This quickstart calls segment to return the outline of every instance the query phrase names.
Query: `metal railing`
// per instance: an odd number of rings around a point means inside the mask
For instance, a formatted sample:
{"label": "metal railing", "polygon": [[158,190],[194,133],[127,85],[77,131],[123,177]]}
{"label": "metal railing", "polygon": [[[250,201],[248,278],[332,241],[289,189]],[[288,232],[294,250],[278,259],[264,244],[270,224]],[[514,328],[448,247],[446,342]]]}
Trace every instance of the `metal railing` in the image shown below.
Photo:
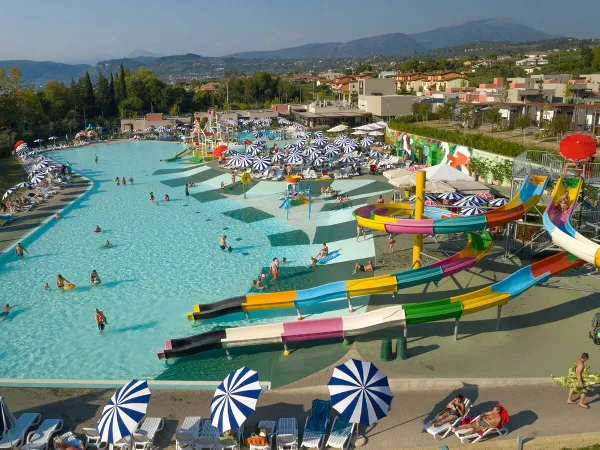
{"label": "metal railing", "polygon": [[554,181],[563,175],[564,162],[549,152],[528,150],[515,157],[513,161],[513,170],[512,172],[513,178],[523,178],[529,175],[547,175]]}

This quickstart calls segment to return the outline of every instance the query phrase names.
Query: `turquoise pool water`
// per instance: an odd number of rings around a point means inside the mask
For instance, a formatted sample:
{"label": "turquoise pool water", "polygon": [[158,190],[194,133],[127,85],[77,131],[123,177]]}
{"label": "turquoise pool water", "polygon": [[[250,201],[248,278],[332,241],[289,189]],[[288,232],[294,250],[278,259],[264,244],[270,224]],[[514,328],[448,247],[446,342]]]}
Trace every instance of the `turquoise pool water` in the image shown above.
{"label": "turquoise pool water", "polygon": [[[193,334],[214,326],[214,322],[193,328],[184,316],[196,302],[213,301],[247,292],[252,279],[271,256],[271,248],[266,235],[269,231],[219,214],[211,207],[183,195],[183,188],[170,188],[160,182],[160,177],[151,175],[157,170],[176,167],[159,162],[161,158],[172,155],[178,148],[174,143],[140,142],[115,144],[54,152],[51,156],[58,162],[70,161],[74,170],[92,180],[94,184],[92,190],[66,211],[63,219],[51,221],[39,231],[23,241],[29,253],[21,262],[10,251],[0,256],[0,291],[4,299],[17,306],[7,320],[0,321],[1,346],[0,351],[1,377],[13,378],[100,379],[153,378],[166,368],[155,356],[165,339]],[[102,334],[97,330],[93,311],[96,306],[105,312],[109,325]],[[240,252],[224,253],[218,247],[218,239],[221,234],[228,234],[230,243],[239,248]],[[76,289],[64,292],[56,289],[55,280],[58,273],[76,284]],[[99,286],[90,287],[89,274],[95,268],[103,281]],[[116,186],[114,180],[116,176],[135,179],[134,185]],[[273,221],[265,228],[284,229],[289,227]],[[114,245],[108,249],[99,248],[107,238]],[[157,196],[158,204],[149,202],[150,190]],[[219,324],[230,326],[243,323],[230,320]],[[171,202],[163,202],[163,194],[170,194]],[[101,233],[92,232],[97,224],[103,229]],[[49,292],[42,289],[45,282],[51,284]],[[94,166],[93,155],[98,154],[99,163]]]}

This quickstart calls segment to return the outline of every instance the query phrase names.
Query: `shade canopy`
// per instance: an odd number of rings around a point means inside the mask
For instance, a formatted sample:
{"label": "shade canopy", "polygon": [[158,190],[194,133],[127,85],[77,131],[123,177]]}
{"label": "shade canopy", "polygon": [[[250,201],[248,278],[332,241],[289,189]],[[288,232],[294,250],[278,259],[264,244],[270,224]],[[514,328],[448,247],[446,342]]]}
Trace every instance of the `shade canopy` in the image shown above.
{"label": "shade canopy", "polygon": [[576,133],[565,137],[560,141],[559,151],[566,159],[574,161],[581,161],[586,160],[596,153],[596,140],[590,135],[580,133]]}
{"label": "shade canopy", "polygon": [[446,181],[474,181],[474,178],[466,174],[460,170],[454,168],[447,164],[440,164],[424,169],[427,174],[427,180]]}

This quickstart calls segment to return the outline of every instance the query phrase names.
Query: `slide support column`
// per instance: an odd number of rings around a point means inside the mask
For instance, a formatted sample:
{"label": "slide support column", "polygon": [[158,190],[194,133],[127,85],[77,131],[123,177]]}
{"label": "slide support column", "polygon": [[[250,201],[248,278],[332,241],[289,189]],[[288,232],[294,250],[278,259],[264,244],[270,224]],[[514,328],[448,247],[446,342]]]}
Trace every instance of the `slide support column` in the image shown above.
{"label": "slide support column", "polygon": [[245,310],[245,315],[247,320],[250,320],[250,317],[248,312],[246,311]]}
{"label": "slide support column", "polygon": [[[420,220],[423,218],[424,206],[424,201],[426,178],[426,172],[422,171],[416,171],[416,192],[414,220]],[[416,234],[414,237],[412,264],[412,269],[416,269],[422,267],[421,258],[423,243],[423,234]]]}
{"label": "slide support column", "polygon": [[297,313],[297,320],[303,320],[303,316],[301,315],[299,307],[297,305],[296,309]]}
{"label": "slide support column", "polygon": [[350,308],[347,310],[351,313],[355,312],[354,311],[351,300],[350,296],[347,296],[348,306]]}
{"label": "slide support column", "polygon": [[285,342],[283,342],[284,346],[284,356],[288,356],[290,353],[289,349],[288,351],[287,343]]}
{"label": "slide support column", "polygon": [[458,333],[459,319],[457,318],[455,319],[454,334],[454,341],[457,341]]}
{"label": "slide support column", "polygon": [[498,305],[497,310],[496,331],[500,331],[500,325],[502,306],[500,305]]}
{"label": "slide support column", "polygon": [[225,349],[226,354],[227,356],[227,360],[232,360],[233,358],[230,354],[230,353],[229,349]]}

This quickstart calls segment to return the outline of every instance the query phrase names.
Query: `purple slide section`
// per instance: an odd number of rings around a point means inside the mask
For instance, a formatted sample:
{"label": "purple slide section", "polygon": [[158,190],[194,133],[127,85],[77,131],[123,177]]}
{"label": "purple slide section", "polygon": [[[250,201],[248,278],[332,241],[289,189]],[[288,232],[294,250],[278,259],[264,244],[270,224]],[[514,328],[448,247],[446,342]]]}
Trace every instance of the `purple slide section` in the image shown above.
{"label": "purple slide section", "polygon": [[324,319],[300,322],[286,322],[283,324],[284,328],[284,332],[281,337],[283,342],[295,342],[314,339],[343,338],[343,322],[341,317],[338,318]]}
{"label": "purple slide section", "polygon": [[475,265],[478,259],[471,257],[462,258],[452,262],[446,265],[442,265],[443,277],[447,277],[466,269]]}
{"label": "purple slide section", "polygon": [[390,233],[416,234],[433,235],[434,233],[433,229],[434,219],[423,219],[419,220],[409,219],[396,219],[396,223],[388,223],[384,224],[385,230]]}

